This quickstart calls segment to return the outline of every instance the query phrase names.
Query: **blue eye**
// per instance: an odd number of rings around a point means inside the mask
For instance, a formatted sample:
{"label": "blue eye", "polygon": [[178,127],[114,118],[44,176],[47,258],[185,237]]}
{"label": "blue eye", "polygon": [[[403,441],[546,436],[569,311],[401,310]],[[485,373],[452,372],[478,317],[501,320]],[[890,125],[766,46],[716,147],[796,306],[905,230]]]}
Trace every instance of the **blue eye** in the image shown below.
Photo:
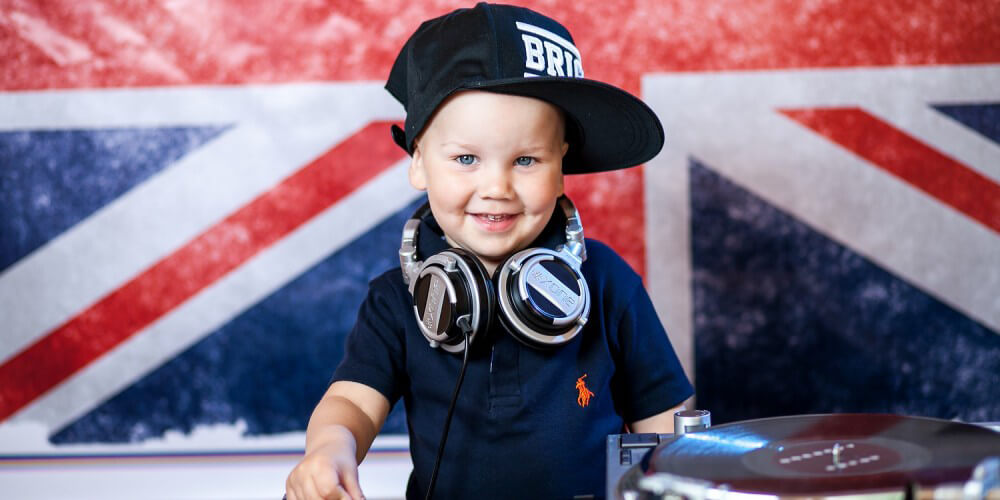
{"label": "blue eye", "polygon": [[476,161],[476,156],[469,154],[464,154],[456,157],[455,160],[459,163],[463,165],[473,165]]}
{"label": "blue eye", "polygon": [[532,166],[535,162],[535,158],[527,156],[522,156],[515,159],[515,164],[519,166]]}

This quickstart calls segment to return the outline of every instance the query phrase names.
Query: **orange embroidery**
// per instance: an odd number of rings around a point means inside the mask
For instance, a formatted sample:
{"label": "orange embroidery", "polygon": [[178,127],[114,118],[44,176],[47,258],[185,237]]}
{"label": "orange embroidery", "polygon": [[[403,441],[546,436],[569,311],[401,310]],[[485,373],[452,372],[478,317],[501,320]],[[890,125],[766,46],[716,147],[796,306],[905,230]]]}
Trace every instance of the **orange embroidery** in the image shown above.
{"label": "orange embroidery", "polygon": [[584,380],[587,376],[587,374],[585,374],[577,379],[575,388],[578,390],[578,397],[577,401],[580,407],[586,407],[589,403],[590,398],[595,394],[586,387]]}

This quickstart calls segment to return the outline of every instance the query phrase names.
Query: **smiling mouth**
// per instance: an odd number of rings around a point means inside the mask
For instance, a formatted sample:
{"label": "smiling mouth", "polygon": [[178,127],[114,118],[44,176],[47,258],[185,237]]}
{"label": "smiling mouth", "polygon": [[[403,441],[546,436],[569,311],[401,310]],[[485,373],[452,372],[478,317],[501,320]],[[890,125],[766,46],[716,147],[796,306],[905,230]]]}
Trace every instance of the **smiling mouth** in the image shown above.
{"label": "smiling mouth", "polygon": [[475,213],[474,216],[489,222],[500,222],[506,220],[515,216],[515,214],[497,214],[479,213]]}
{"label": "smiling mouth", "polygon": [[518,215],[519,214],[501,214],[479,213],[471,213],[470,215],[476,219],[482,227],[491,232],[504,231],[511,227]]}

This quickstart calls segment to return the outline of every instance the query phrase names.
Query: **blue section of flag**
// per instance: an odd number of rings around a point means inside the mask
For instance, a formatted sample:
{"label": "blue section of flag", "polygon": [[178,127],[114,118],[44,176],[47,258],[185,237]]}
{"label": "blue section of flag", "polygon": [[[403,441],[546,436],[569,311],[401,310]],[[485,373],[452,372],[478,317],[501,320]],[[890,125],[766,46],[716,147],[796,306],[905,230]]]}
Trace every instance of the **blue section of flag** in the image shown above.
{"label": "blue section of flag", "polygon": [[981,421],[1000,421],[1000,335],[974,321],[694,161],[690,166],[696,383],[698,406],[712,411],[714,423],[781,415],[835,412],[879,412]]}
{"label": "blue section of flag", "polygon": [[1000,143],[1000,103],[985,103],[981,104],[945,105],[936,105],[932,107],[997,143]]}
{"label": "blue section of flag", "polygon": [[[370,280],[388,269],[399,267],[398,251],[402,226],[423,200],[419,200],[387,219],[180,354],[51,437],[52,443],[127,442],[162,436],[168,430],[188,432],[199,425],[246,422],[248,434],[266,434],[304,430],[314,407],[326,389],[331,375],[342,356],[345,338],[353,325]],[[407,433],[401,404],[396,406],[385,423],[382,433]]]}
{"label": "blue section of flag", "polygon": [[199,146],[219,135],[226,127],[188,127],[0,132],[0,223],[0,267],[1,271],[116,198]]}

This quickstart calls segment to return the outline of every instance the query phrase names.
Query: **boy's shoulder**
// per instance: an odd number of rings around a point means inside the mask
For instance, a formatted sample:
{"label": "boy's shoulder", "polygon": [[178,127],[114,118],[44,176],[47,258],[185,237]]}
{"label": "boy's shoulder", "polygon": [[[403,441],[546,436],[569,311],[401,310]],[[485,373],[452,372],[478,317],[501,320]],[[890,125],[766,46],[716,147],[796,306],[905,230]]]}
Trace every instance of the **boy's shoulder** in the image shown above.
{"label": "boy's shoulder", "polygon": [[403,279],[401,271],[399,267],[393,267],[388,269],[371,279],[368,283],[368,292],[369,298],[383,303],[390,307],[397,307],[401,303],[408,306],[410,300],[408,288]]}
{"label": "boy's shoulder", "polygon": [[389,268],[369,281],[369,287],[373,289],[387,290],[396,289],[401,289],[406,290],[406,286],[404,282],[401,270],[399,266],[395,267]]}
{"label": "boy's shoulder", "polygon": [[624,262],[614,249],[602,241],[589,237],[585,239],[588,258],[588,260],[592,257],[602,260],[611,259]]}
{"label": "boy's shoulder", "polygon": [[625,260],[613,249],[602,241],[590,238],[586,238],[586,243],[587,259],[583,264],[583,269],[585,273],[593,273],[600,276],[607,275],[612,275],[625,278],[629,280],[642,280],[639,276]]}
{"label": "boy's shoulder", "polygon": [[582,265],[581,270],[591,294],[592,307],[609,308],[613,309],[628,308],[628,304],[643,286],[642,278],[616,251],[601,241],[586,238],[587,259]]}

